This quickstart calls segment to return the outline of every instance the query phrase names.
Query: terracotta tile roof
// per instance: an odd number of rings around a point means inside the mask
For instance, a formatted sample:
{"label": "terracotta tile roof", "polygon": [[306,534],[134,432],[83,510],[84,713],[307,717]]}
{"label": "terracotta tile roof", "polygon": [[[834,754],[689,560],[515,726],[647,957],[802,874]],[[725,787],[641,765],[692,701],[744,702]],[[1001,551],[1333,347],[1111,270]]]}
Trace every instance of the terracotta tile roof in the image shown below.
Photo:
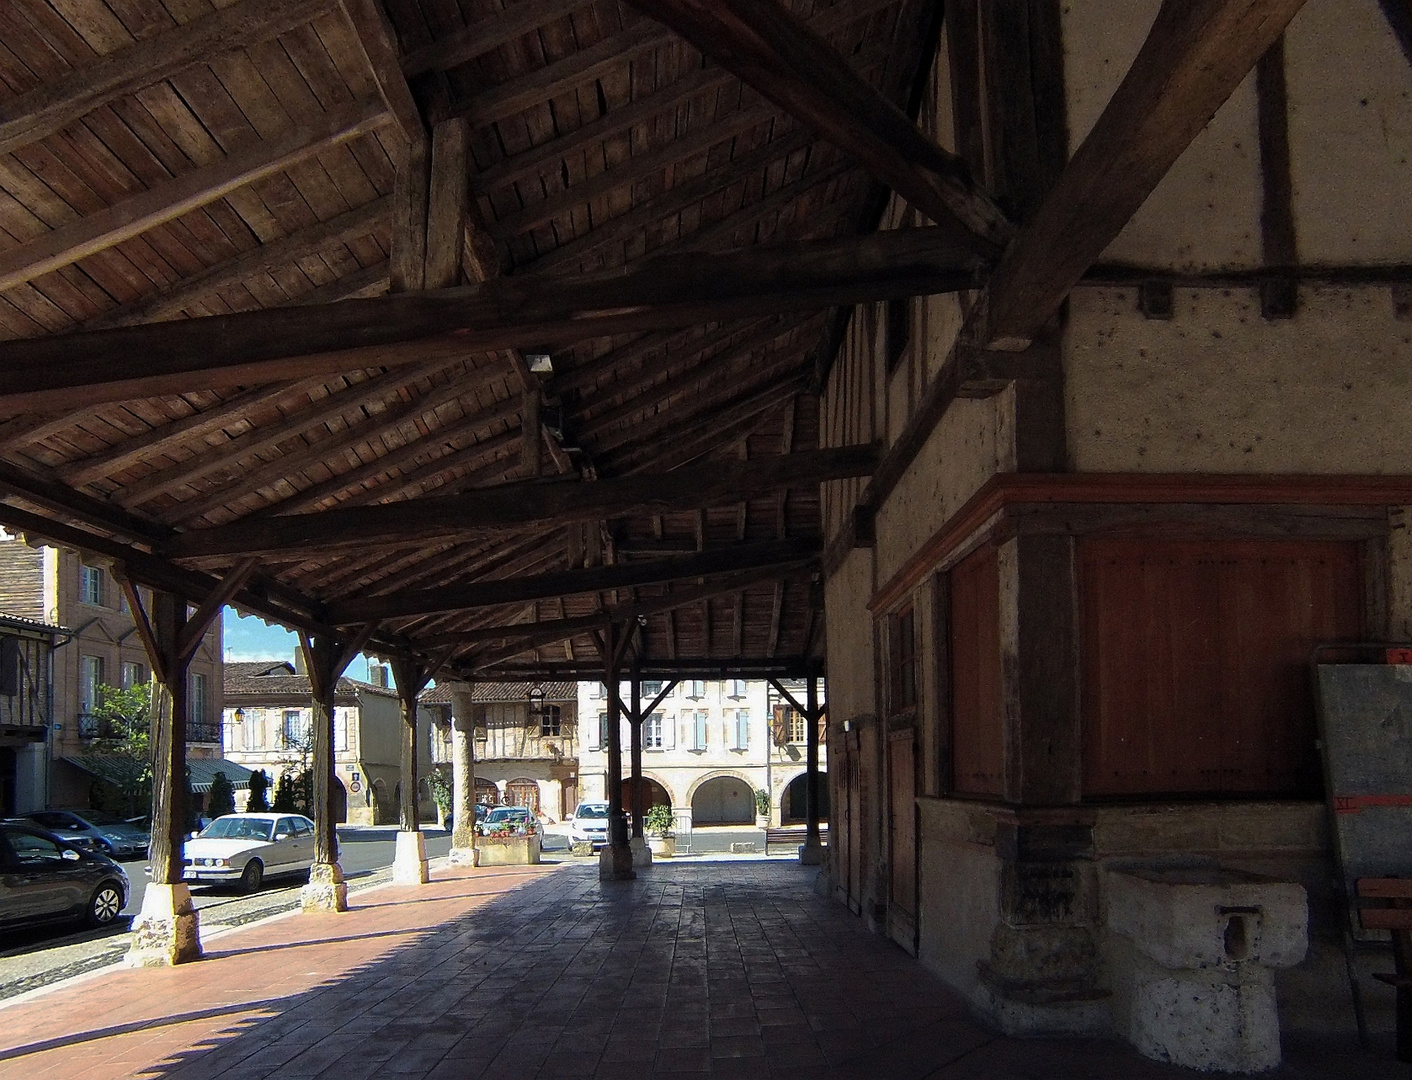
{"label": "terracotta tile roof", "polygon": [[[307,675],[295,674],[293,665],[287,661],[268,660],[252,662],[227,662],[224,666],[224,697],[270,697],[311,696],[312,688]],[[360,693],[397,698],[396,688],[378,686],[374,684],[342,677],[338,681],[336,693],[341,696],[349,696]]]}
{"label": "terracotta tile roof", "polygon": [[[472,700],[477,703],[505,703],[525,701],[529,691],[535,684],[527,682],[473,682]],[[545,700],[551,702],[577,701],[577,683],[572,681],[552,681],[539,684],[545,692]],[[419,699],[422,704],[450,704],[450,683],[441,683],[423,692]]]}

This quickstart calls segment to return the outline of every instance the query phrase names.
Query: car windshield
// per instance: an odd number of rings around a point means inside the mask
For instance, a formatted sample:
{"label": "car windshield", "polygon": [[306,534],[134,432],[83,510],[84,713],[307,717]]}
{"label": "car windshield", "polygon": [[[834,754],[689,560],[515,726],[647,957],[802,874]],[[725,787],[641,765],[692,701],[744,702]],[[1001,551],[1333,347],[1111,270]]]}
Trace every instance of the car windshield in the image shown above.
{"label": "car windshield", "polygon": [[131,828],[126,820],[109,813],[98,810],[85,811],[83,816],[92,824],[98,826],[118,826]]}
{"label": "car windshield", "polygon": [[529,816],[528,811],[523,808],[517,807],[510,807],[506,808],[498,808],[491,811],[487,817],[486,821],[518,820]]}
{"label": "car windshield", "polygon": [[606,804],[581,804],[575,815],[576,820],[593,819],[606,819],[608,816],[608,809]]}
{"label": "car windshield", "polygon": [[217,818],[200,833],[201,838],[229,838],[270,841],[274,822],[265,819],[233,816]]}

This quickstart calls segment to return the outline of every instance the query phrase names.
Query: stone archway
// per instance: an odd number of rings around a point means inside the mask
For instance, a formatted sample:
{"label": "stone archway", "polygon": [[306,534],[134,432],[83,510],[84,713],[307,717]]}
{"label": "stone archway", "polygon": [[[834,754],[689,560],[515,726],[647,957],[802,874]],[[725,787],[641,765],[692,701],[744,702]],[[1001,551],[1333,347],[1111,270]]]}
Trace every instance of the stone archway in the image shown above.
{"label": "stone archway", "polygon": [[[671,796],[665,787],[656,780],[644,774],[643,778],[644,796],[644,814],[655,805],[663,805],[672,806]],[[622,783],[622,806],[631,813],[632,809],[632,783],[630,777],[625,777]]]}
{"label": "stone archway", "polygon": [[[782,824],[799,824],[807,821],[807,773],[801,773],[788,783],[782,795],[780,809],[780,819]],[[819,773],[819,817],[821,822],[827,821],[829,814],[829,794],[827,772],[821,769]]]}
{"label": "stone archway", "polygon": [[481,777],[475,777],[475,802],[489,806],[499,805],[501,801],[498,788],[493,782]]}
{"label": "stone archway", "polygon": [[738,777],[726,774],[704,781],[694,791],[691,798],[692,820],[693,827],[709,824],[725,825],[742,824],[753,824],[755,819],[755,808],[753,788],[748,782]]}

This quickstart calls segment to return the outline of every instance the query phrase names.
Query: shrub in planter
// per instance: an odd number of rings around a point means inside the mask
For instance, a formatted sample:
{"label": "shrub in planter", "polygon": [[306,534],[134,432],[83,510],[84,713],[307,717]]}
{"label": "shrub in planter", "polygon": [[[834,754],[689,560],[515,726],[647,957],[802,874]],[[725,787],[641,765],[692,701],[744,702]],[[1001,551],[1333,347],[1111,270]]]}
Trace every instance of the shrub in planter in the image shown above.
{"label": "shrub in planter", "polygon": [[764,789],[757,789],[754,793],[755,805],[757,818],[769,819],[771,811],[771,802],[769,792]]}
{"label": "shrub in planter", "polygon": [[663,804],[657,804],[649,809],[644,819],[644,826],[649,833],[660,838],[665,838],[673,835],[674,817],[670,806]]}

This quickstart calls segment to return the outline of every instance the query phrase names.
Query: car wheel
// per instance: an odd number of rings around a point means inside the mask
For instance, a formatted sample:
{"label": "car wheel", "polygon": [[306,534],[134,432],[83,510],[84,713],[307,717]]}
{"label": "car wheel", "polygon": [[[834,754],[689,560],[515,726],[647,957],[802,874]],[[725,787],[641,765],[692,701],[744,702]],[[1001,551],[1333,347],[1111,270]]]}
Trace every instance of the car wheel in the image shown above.
{"label": "car wheel", "polygon": [[252,893],[258,891],[263,881],[263,866],[259,860],[253,860],[246,865],[240,881],[241,890],[246,893]]}
{"label": "car wheel", "polygon": [[112,883],[104,883],[98,887],[90,900],[85,918],[89,925],[95,927],[103,927],[112,923],[120,914],[123,904],[123,897],[120,889]]}

